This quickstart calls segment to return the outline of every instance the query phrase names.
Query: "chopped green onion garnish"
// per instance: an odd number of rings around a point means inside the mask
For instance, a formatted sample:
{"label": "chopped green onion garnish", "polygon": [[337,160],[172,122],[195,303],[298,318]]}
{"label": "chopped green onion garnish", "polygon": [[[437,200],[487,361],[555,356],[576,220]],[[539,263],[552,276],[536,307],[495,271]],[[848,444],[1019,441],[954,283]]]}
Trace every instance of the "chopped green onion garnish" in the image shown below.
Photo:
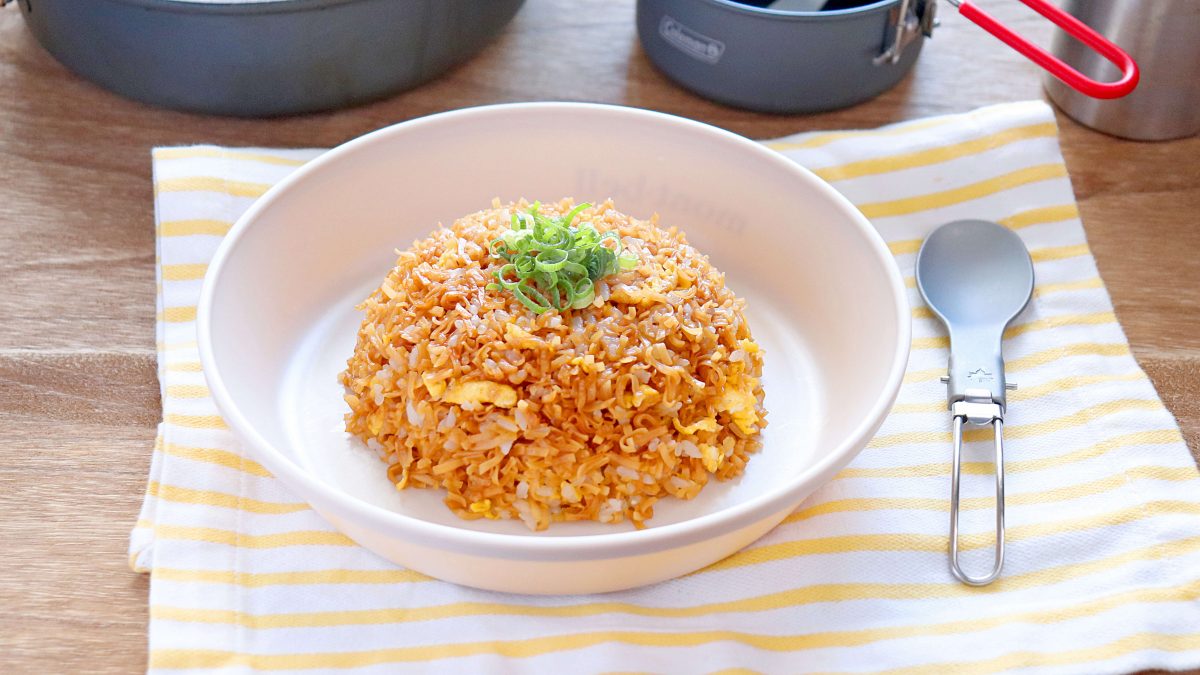
{"label": "chopped green onion garnish", "polygon": [[527,213],[513,213],[510,230],[490,243],[490,253],[505,263],[493,273],[497,281],[487,285],[487,290],[508,290],[526,307],[538,315],[549,310],[582,309],[595,300],[595,282],[607,276],[635,268],[640,263],[636,254],[623,248],[619,235],[614,231],[598,232],[591,223],[583,222],[572,225],[579,213],[592,205],[581,203],[562,218],[539,214],[540,203],[535,202]]}

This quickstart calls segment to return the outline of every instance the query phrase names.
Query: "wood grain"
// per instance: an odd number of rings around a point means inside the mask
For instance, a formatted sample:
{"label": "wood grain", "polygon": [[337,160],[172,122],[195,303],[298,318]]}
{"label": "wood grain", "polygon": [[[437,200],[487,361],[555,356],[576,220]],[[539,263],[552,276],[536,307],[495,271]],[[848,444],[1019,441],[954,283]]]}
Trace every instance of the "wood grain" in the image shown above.
{"label": "wood grain", "polygon": [[[1035,68],[943,6],[943,22],[908,79],[875,100],[844,111],[810,116],[765,115],[718,106],[673,86],[645,59],[636,41],[633,0],[530,0],[511,25],[481,56],[429,85],[380,102],[334,113],[263,120],[219,119],[156,109],[112,95],[70,74],[33,41],[14,6],[0,9],[0,353],[0,536],[6,547],[0,596],[0,672],[129,672],[145,669],[146,580],[126,567],[127,534],[137,514],[159,409],[154,363],[154,244],[149,152],[152,146],[200,143],[248,146],[332,146],[381,126],[452,108],[509,101],[570,100],[618,103],[684,115],[762,139],[808,130],[861,127],[1043,96]],[[1093,250],[1135,354],[1180,422],[1194,454],[1200,444],[1200,264],[1200,139],[1136,144],[1095,133],[1060,115],[1063,148]],[[985,7],[1041,44],[1049,43],[1050,27],[1018,3],[989,0]]]}

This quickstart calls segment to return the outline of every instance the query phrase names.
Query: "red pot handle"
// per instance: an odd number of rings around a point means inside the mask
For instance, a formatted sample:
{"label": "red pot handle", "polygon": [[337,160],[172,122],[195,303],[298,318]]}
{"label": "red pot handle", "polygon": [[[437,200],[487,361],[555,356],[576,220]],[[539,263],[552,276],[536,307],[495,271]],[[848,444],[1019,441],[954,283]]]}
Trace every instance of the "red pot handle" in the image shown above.
{"label": "red pot handle", "polygon": [[1105,99],[1118,98],[1128,94],[1138,85],[1139,73],[1137,65],[1131,56],[1078,19],[1056,7],[1046,0],[1019,0],[1117,66],[1122,72],[1122,77],[1114,83],[1098,82],[1084,75],[1040,47],[1031,43],[976,6],[970,1],[948,0],[958,8],[960,14],[990,33],[1077,91],[1094,98]]}

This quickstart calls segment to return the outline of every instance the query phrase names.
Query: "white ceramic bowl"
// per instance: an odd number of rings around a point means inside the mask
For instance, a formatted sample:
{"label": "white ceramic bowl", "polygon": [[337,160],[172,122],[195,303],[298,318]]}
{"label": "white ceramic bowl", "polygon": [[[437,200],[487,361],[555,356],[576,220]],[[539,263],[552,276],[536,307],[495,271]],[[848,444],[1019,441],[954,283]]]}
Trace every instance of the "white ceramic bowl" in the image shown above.
{"label": "white ceramic bowl", "polygon": [[[882,423],[899,390],[910,343],[909,311],[901,278],[884,243],[863,216],[831,187],[794,163],[737,135],[696,122],[643,110],[586,104],[540,103],[491,106],[441,114],[389,127],[345,144],[303,167],[264,195],[234,226],[210,265],[199,306],[198,341],[205,374],[219,410],[250,454],[347,536],[390,560],[445,580],[488,589],[526,593],[584,593],[625,589],[678,576],[726,557],[763,535],[854,457]],[[593,523],[555,523],[545,533],[529,533],[519,521],[461,521],[442,505],[439,491],[393,489],[376,455],[342,432],[344,405],[336,378],[352,351],[360,317],[353,307],[379,284],[396,259],[393,251],[462,215],[522,196],[546,201],[568,196],[595,202],[611,196],[620,210],[644,219],[657,211],[663,225],[678,225],[727,277],[727,283],[747,300],[750,329],[765,351],[764,387],[769,420],[763,447],[738,481],[711,482],[694,501],[661,499],[648,529]]]}

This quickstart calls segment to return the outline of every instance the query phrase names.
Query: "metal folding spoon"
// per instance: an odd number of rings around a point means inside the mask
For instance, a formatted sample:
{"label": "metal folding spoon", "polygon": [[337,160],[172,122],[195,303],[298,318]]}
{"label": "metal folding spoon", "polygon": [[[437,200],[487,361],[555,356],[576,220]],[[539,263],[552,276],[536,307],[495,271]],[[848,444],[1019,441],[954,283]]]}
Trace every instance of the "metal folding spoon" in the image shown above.
{"label": "metal folding spoon", "polygon": [[[950,570],[964,584],[980,586],[993,582],[1001,573],[1004,555],[1004,500],[1003,425],[1006,406],[1006,389],[1016,389],[1005,381],[1002,340],[1004,330],[1029,302],[1034,286],[1033,263],[1021,239],[1009,229],[990,221],[963,220],[949,223],[934,230],[923,243],[916,259],[916,284],[925,302],[947,328],[950,338],[949,376],[942,379],[947,385],[947,403],[952,415],[953,445],[950,539]],[[972,578],[960,567],[958,539],[962,440],[964,425],[992,426],[995,434],[996,520],[994,564],[990,574]]]}

